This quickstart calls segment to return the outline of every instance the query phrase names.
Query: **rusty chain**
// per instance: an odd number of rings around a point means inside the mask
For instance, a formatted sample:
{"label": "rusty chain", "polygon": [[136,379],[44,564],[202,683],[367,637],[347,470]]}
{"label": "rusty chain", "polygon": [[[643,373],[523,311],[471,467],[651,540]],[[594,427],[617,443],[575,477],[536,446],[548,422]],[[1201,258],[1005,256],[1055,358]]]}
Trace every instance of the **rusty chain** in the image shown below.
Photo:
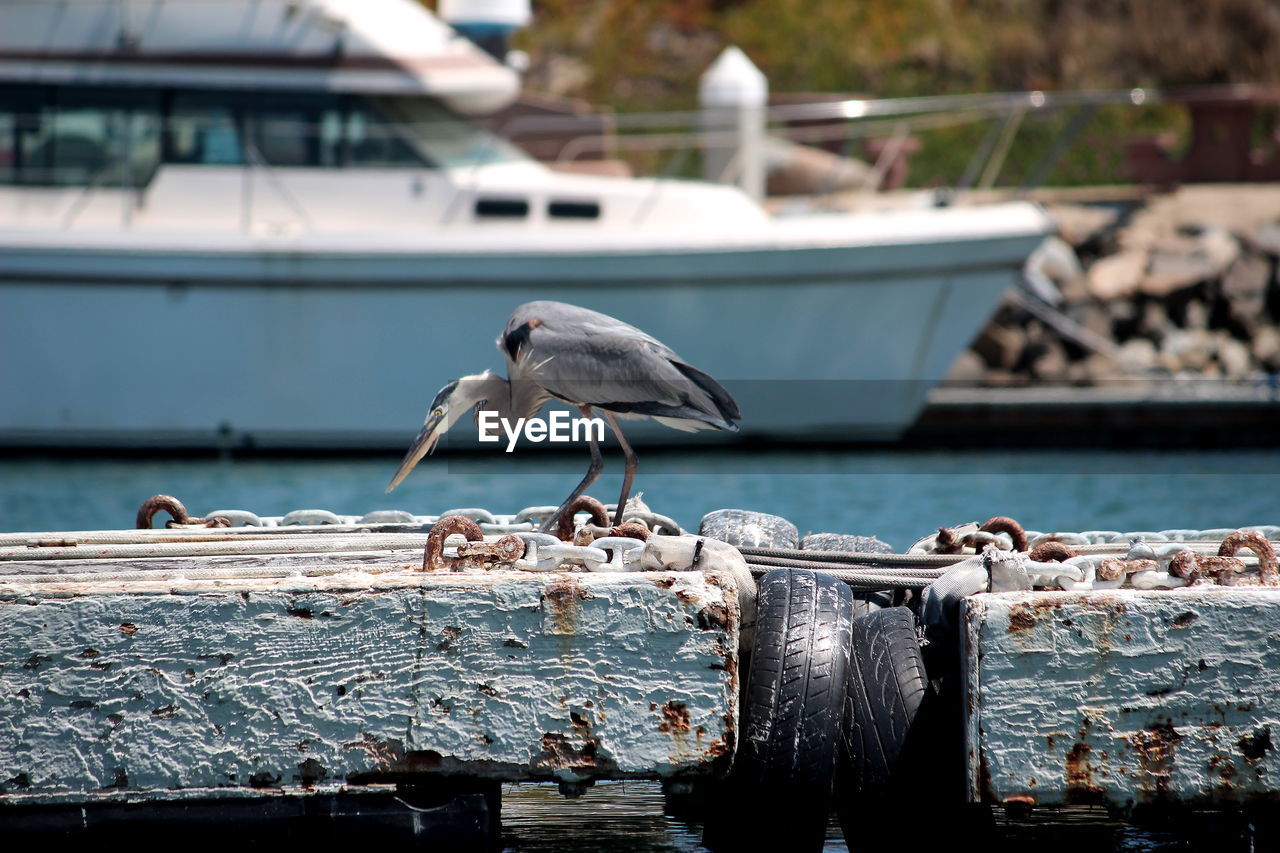
{"label": "rusty chain", "polygon": [[[534,532],[507,534],[497,538],[485,539],[477,523],[461,516],[450,516],[435,524],[424,551],[423,571],[456,571],[500,569],[535,572],[551,572],[564,571],[566,566],[577,567],[593,572],[618,572],[639,571],[645,542],[637,537],[607,536],[596,539],[589,545],[565,543],[553,535]],[[446,552],[448,538],[462,535],[466,540],[454,546],[452,554]]]}
{"label": "rusty chain", "polygon": [[[537,532],[541,521],[559,509],[551,505],[526,507],[513,514],[498,514],[482,508],[471,507],[451,509],[435,515],[420,515],[402,510],[379,510],[361,515],[345,515],[322,509],[299,509],[280,516],[263,516],[242,509],[220,509],[201,517],[191,517],[181,502],[172,496],[156,495],[144,502],[137,515],[137,528],[150,528],[153,516],[162,509],[174,516],[168,527],[284,528],[314,527],[322,530],[326,528],[376,528],[381,532],[400,530],[427,531],[444,517],[461,516],[474,521],[485,535]],[[567,518],[572,519],[582,512],[590,512],[588,523],[594,536],[599,537],[610,531],[616,535],[641,538],[649,533],[679,535],[685,532],[672,518],[644,509],[626,509],[623,524],[616,528],[606,526],[616,509],[616,504],[602,504],[591,498],[585,498],[593,507],[584,504]],[[571,526],[563,538],[570,541],[575,533]],[[571,520],[562,520],[562,525],[573,525]]]}
{"label": "rusty chain", "polygon": [[[160,494],[146,501],[138,513],[138,527],[150,527],[153,516],[162,509],[174,516],[166,527],[239,529],[305,531],[431,532],[422,562],[425,571],[456,571],[503,568],[526,571],[558,571],[567,566],[592,571],[636,571],[646,538],[655,533],[684,533],[674,520],[645,509],[628,510],[618,528],[607,524],[615,508],[585,497],[565,516],[578,522],[563,521],[556,536],[538,533],[539,524],[558,507],[530,506],[508,515],[474,507],[452,509],[438,515],[418,515],[402,510],[380,510],[357,516],[316,509],[296,510],[279,517],[257,515],[243,510],[219,510],[195,519],[176,498]],[[1016,552],[1033,587],[1084,590],[1121,588],[1168,589],[1209,583],[1280,586],[1280,569],[1271,540],[1280,540],[1280,526],[1267,525],[1241,529],[1219,528],[1204,530],[1042,532],[1026,530],[1011,517],[997,516],[984,523],[945,528],[894,559],[951,554],[954,562],[990,549]],[[932,564],[906,578],[914,586],[928,583],[943,567]],[[882,572],[862,571],[879,582],[897,575],[886,563]],[[825,563],[827,554],[797,552],[794,556],[808,562]],[[1197,550],[1218,542],[1219,554]],[[461,532],[464,542],[446,544],[447,539]],[[1241,559],[1235,552],[1250,549],[1256,556]]]}

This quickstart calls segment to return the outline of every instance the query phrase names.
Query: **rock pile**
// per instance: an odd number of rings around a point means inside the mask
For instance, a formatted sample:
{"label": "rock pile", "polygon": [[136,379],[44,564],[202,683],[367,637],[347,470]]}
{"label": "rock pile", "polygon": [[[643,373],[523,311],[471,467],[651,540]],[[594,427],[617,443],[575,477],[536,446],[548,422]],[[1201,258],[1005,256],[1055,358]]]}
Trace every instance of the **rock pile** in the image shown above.
{"label": "rock pile", "polygon": [[1247,380],[1280,371],[1280,191],[1274,185],[1196,186],[1153,197],[1131,209],[1070,204],[1048,204],[1059,230],[1030,261],[1031,274],[1068,322],[1053,322],[1052,312],[1027,310],[1028,297],[1010,294],[978,337],[952,368],[949,380],[994,385],[1041,383],[1089,385],[1113,379],[1162,376]]}

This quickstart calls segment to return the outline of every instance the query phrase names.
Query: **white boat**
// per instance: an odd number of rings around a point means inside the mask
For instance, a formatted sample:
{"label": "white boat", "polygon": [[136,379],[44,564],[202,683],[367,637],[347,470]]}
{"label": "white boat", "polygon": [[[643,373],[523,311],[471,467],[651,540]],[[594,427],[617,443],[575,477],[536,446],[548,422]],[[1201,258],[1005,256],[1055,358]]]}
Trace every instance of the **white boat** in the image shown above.
{"label": "white boat", "polygon": [[[462,117],[498,108],[517,94],[519,78],[410,0],[158,0],[152,3],[7,1],[0,16],[0,446],[113,446],[404,447],[436,389],[451,378],[503,365],[492,341],[515,305],[534,299],[557,299],[603,311],[645,329],[730,388],[741,404],[743,436],[825,440],[891,438],[912,423],[931,388],[978,329],[1048,227],[1042,212],[1026,203],[772,217],[736,187],[661,178],[614,178],[555,172]],[[650,439],[681,438],[659,428]]]}

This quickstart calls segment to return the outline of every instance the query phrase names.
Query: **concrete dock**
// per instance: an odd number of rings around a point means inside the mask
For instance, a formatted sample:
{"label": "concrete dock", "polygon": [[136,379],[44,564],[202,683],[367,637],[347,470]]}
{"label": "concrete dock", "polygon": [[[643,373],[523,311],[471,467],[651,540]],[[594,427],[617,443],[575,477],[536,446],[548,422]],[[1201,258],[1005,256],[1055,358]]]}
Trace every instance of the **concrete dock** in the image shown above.
{"label": "concrete dock", "polygon": [[1279,799],[1280,760],[1272,741],[1280,732],[1280,588],[1206,586],[1154,591],[1124,589],[1083,593],[1042,591],[977,595],[967,599],[964,616],[970,800],[1006,806],[1106,805],[1120,810],[1154,803],[1220,809]]}
{"label": "concrete dock", "polygon": [[[25,833],[127,832],[126,827],[250,825],[263,837],[296,824],[321,839],[339,827],[452,847],[495,842],[502,782],[549,781],[574,798],[599,780],[658,780],[678,808],[705,808],[726,793],[748,810],[784,806],[792,821],[775,827],[820,845],[827,807],[802,818],[804,803],[785,799],[805,782],[838,813],[847,834],[860,832],[869,807],[893,817],[911,798],[883,797],[896,784],[936,799],[939,807],[1022,815],[1065,807],[1107,808],[1112,818],[1157,805],[1243,815],[1280,799],[1273,732],[1280,731],[1280,577],[1274,525],[1206,530],[1035,532],[1006,517],[939,530],[898,555],[873,538],[822,534],[802,538],[786,519],[734,509],[709,513],[695,535],[645,508],[612,529],[602,505],[557,537],[535,530],[552,507],[531,507],[509,516],[468,508],[441,518],[394,511],[352,517],[310,509],[271,519],[232,509],[191,518],[174,499],[157,495],[138,514],[144,528],[160,506],[176,515],[169,529],[0,534],[0,828]],[[932,791],[934,779],[964,776],[965,791]]]}
{"label": "concrete dock", "polygon": [[[42,804],[262,798],[377,791],[380,786],[442,778],[558,781],[571,791],[596,779],[684,779],[721,773],[732,758],[738,711],[738,614],[733,576],[699,572],[421,572],[421,535],[405,550],[307,555],[306,537],[288,536],[289,553],[256,558],[260,571],[227,564],[246,560],[232,556],[136,558],[125,573],[113,562],[92,572],[93,552],[110,555],[118,545],[47,543],[83,552],[82,559],[0,563],[0,807]],[[248,538],[217,535],[184,534],[242,546]],[[156,552],[183,543],[155,541]]]}

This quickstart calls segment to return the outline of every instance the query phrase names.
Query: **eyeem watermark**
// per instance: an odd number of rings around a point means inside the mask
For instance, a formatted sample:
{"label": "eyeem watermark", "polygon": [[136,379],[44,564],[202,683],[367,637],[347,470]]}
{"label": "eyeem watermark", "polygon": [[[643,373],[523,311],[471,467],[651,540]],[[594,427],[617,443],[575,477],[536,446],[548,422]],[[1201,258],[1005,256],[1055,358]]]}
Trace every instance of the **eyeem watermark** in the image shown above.
{"label": "eyeem watermark", "polygon": [[582,442],[590,440],[603,441],[605,424],[602,418],[571,417],[566,411],[552,411],[546,419],[538,417],[517,419],[513,426],[509,419],[500,417],[497,412],[482,410],[477,413],[477,421],[479,429],[478,440],[482,442],[498,442],[502,437],[496,432],[499,425],[509,441],[505,452],[512,452],[522,432],[527,441],[538,443],[545,441],[560,443]]}

